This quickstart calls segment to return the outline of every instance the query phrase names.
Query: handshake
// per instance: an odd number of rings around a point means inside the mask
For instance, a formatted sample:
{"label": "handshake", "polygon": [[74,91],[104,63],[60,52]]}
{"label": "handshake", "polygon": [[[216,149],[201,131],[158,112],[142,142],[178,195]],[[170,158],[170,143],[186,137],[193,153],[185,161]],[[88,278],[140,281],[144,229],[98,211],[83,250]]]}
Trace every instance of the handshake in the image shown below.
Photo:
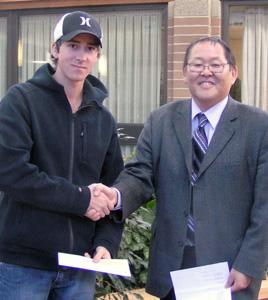
{"label": "handshake", "polygon": [[111,188],[99,183],[100,184],[92,184],[88,186],[91,192],[91,198],[89,206],[85,214],[86,217],[94,221],[98,221],[101,218],[105,217],[105,216],[110,214],[110,211],[114,209],[114,208],[117,204],[118,199],[117,198],[117,192],[115,189]]}

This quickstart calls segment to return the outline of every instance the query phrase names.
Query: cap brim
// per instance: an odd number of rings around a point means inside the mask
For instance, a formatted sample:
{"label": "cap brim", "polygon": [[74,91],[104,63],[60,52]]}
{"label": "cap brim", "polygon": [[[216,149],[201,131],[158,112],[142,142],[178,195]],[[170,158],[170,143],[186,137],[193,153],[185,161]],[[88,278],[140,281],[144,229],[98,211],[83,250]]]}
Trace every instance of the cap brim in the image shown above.
{"label": "cap brim", "polygon": [[87,30],[88,31],[84,30],[76,30],[78,31],[74,31],[65,35],[59,38],[65,41],[69,41],[73,39],[73,38],[79,34],[86,33],[86,34],[90,34],[96,37],[98,41],[101,48],[102,48],[102,43],[99,37],[93,33],[92,33]]}

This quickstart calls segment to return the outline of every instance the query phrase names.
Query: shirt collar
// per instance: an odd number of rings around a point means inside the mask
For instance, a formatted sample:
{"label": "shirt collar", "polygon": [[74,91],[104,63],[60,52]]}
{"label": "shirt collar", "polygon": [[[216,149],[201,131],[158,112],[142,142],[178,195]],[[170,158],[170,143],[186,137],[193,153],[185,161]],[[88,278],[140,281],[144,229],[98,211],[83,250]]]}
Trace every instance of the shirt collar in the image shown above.
{"label": "shirt collar", "polygon": [[209,109],[207,111],[203,112],[201,110],[197,105],[192,97],[192,122],[196,115],[200,113],[204,113],[213,129],[215,129],[218,123],[223,111],[225,108],[227,104],[228,100],[228,95],[227,97]]}

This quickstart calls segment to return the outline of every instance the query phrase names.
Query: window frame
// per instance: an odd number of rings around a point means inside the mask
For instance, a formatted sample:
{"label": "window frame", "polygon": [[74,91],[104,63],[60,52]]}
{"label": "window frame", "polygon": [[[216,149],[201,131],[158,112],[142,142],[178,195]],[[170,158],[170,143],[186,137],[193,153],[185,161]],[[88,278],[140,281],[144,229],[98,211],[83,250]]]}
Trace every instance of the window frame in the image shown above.
{"label": "window frame", "polygon": [[167,3],[175,0],[112,0],[114,1],[108,0],[69,0],[66,4],[66,0],[53,0],[52,4],[50,0],[1,0],[0,5],[0,11],[6,10],[29,9],[41,9],[50,7],[51,8],[64,8],[68,7],[97,6],[125,5],[148,4]]}
{"label": "window frame", "polygon": [[221,0],[222,21],[221,34],[223,40],[228,43],[229,41],[229,16],[230,8],[233,6],[266,6],[268,5],[268,1],[266,0],[242,0],[244,1],[238,0]]}

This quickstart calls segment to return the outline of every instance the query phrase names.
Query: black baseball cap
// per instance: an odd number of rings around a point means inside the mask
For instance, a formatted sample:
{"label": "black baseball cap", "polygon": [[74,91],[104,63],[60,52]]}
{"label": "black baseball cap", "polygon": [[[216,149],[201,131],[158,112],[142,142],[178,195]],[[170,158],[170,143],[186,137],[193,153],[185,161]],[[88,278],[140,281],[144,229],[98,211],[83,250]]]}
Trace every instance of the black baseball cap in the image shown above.
{"label": "black baseball cap", "polygon": [[57,24],[54,31],[54,42],[60,39],[65,41],[69,41],[79,34],[83,33],[87,33],[95,36],[98,40],[100,47],[102,47],[102,37],[103,35],[102,30],[97,20],[86,12],[79,11],[75,11],[75,12],[64,14]]}

